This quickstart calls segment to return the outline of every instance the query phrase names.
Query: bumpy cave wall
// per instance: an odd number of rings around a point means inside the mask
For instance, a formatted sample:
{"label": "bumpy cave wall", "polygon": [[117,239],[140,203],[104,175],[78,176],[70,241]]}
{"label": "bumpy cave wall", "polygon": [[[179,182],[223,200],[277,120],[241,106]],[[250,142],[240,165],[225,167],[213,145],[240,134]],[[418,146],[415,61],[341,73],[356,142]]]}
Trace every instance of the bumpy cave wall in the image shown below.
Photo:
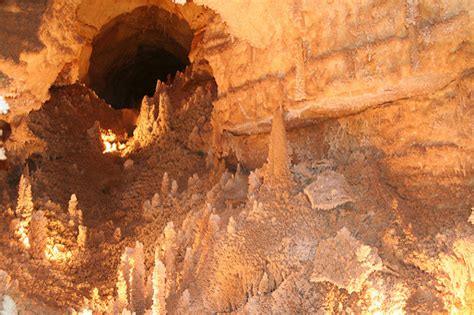
{"label": "bumpy cave wall", "polygon": [[[314,290],[304,281],[310,277],[321,279],[321,270],[312,274],[293,274],[280,288],[275,288],[291,271],[286,270],[273,279],[279,269],[313,259],[316,243],[325,238],[318,257],[325,256],[324,247],[340,242],[358,244],[342,227],[348,227],[355,236],[382,250],[384,264],[399,260],[409,265],[403,277],[413,281],[422,270],[437,278],[438,261],[429,256],[456,238],[454,231],[457,225],[465,228],[473,202],[472,189],[474,145],[473,138],[473,1],[350,1],[272,0],[244,1],[195,0],[182,5],[168,0],[98,1],[86,0],[13,1],[0,1],[0,35],[6,44],[0,48],[0,94],[10,105],[9,113],[0,117],[11,123],[13,141],[6,143],[9,157],[16,153],[45,150],[46,145],[20,128],[23,114],[40,107],[50,96],[50,88],[80,82],[100,90],[94,82],[94,46],[115,19],[155,5],[163,11],[186,21],[193,36],[186,36],[182,43],[194,70],[181,76],[176,87],[157,91],[156,97],[146,99],[143,115],[145,120],[147,105],[153,114],[159,102],[164,109],[175,89],[186,87],[192,72],[202,67],[214,76],[206,88],[194,86],[190,103],[206,100],[205,108],[196,107],[191,117],[173,122],[186,130],[186,137],[171,140],[199,144],[201,132],[212,138],[212,144],[197,145],[199,154],[185,148],[168,156],[156,154],[151,146],[146,168],[136,167],[137,176],[124,185],[133,197],[134,210],[140,210],[144,198],[156,213],[176,214],[176,209],[192,209],[188,218],[178,230],[187,240],[179,245],[183,257],[189,244],[196,244],[196,260],[213,271],[199,273],[191,296],[204,299],[196,312],[237,310],[253,290],[252,302],[243,306],[251,313],[256,299],[264,305],[275,290],[276,310],[287,309],[288,291]],[[223,173],[211,159],[223,158],[232,169],[250,171],[261,167],[276,150],[268,154],[268,144],[280,141],[268,137],[275,111],[280,106],[286,113],[278,120],[280,137],[286,122],[292,172],[308,172],[307,168],[336,169],[344,174],[359,196],[357,207],[327,214],[313,211],[302,192],[281,207],[270,189],[264,205],[249,200],[246,210],[240,213],[220,195],[234,195],[247,201],[246,191],[256,180],[247,187],[247,175]],[[94,104],[100,101],[83,87],[75,86],[69,92],[59,90],[58,95],[72,93],[54,100],[39,114],[29,116],[33,123],[65,126],[79,116],[87,117],[87,128],[92,125]],[[208,185],[221,175],[221,181],[212,189],[196,183],[198,177],[191,177],[184,195],[165,205],[142,194],[147,183],[156,183],[164,171],[174,170],[173,177],[194,163],[204,170],[206,162],[217,169],[210,170]],[[453,286],[464,280],[460,295],[468,297],[473,288],[466,275],[472,255],[452,263]],[[163,219],[143,226],[142,237],[150,258],[156,245],[156,236],[167,222]],[[73,153],[84,147],[79,141],[60,145],[75,128],[52,131],[58,152],[70,146]],[[92,187],[90,195],[113,186],[105,176],[96,183],[84,179]],[[141,217],[141,212],[122,211],[131,216],[117,219],[124,229]],[[204,120],[202,130],[191,128],[203,110],[212,117],[212,127]],[[153,119],[142,128],[148,140],[156,135],[147,128],[155,124]],[[191,154],[194,160],[176,166],[176,156],[184,157]],[[212,200],[223,216],[211,213],[207,203]],[[176,23],[159,24],[179,34]],[[334,301],[345,295],[328,287]],[[196,209],[195,201],[206,198],[202,211]],[[81,160],[71,165],[94,165],[98,163]],[[72,192],[61,191],[64,204]],[[216,246],[213,233],[223,236]],[[62,188],[52,181],[50,191]],[[165,201],[170,195],[166,189],[161,189]],[[280,163],[288,163],[285,149]],[[101,102],[103,112],[114,112]],[[85,142],[83,129],[77,138]],[[111,162],[97,151],[101,161]],[[112,168],[120,175],[122,165]],[[69,107],[69,116],[59,109]],[[185,186],[186,179],[180,179],[179,187]],[[92,197],[80,201],[87,206]],[[220,219],[227,228],[220,231]],[[472,232],[463,231],[472,241]],[[202,231],[194,232],[194,226],[200,226]],[[164,151],[174,153],[171,145]],[[121,213],[122,208],[108,205]],[[107,273],[116,272],[107,265]],[[97,244],[104,240],[99,233]],[[283,200],[289,191],[282,191]],[[68,171],[60,175],[69,178]],[[144,17],[143,26],[150,22]],[[106,228],[113,231],[113,223]],[[345,266],[342,258],[338,266]]]}
{"label": "bumpy cave wall", "polygon": [[[223,128],[236,133],[257,132],[269,124],[272,110],[266,107],[283,94],[289,94],[288,119],[297,121],[307,118],[352,113],[387,102],[416,95],[431,93],[455,79],[472,66],[472,3],[467,1],[364,1],[355,6],[349,1],[316,2],[307,0],[235,2],[200,0],[181,6],[168,1],[131,1],[127,2],[70,0],[43,2],[28,6],[25,2],[7,1],[1,5],[2,16],[22,27],[20,33],[3,32],[6,44],[1,58],[0,71],[14,81],[2,89],[3,94],[15,96],[30,92],[36,105],[45,100],[49,88],[66,64],[72,64],[71,82],[83,78],[87,72],[92,40],[104,25],[118,15],[130,12],[137,7],[155,5],[186,18],[198,35],[195,39],[199,48],[192,52],[191,57],[199,56],[209,61],[219,87],[220,100],[215,105]],[[220,15],[210,22],[196,4],[207,6]],[[284,80],[285,91],[279,91],[276,83]],[[13,110],[27,110],[28,106],[23,105]],[[206,25],[206,32],[196,32]],[[245,106],[239,101],[245,97]]]}

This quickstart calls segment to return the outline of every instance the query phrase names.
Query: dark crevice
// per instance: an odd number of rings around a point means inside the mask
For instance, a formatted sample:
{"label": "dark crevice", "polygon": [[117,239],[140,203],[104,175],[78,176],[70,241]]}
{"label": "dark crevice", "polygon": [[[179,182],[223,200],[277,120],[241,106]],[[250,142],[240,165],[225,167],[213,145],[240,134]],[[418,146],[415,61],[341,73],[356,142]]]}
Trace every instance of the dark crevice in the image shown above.
{"label": "dark crevice", "polygon": [[137,9],[130,13],[119,16],[107,24],[95,38],[93,44],[93,51],[91,56],[88,77],[89,86],[102,98],[116,109],[129,108],[139,108],[142,98],[154,94],[157,80],[165,82],[172,81],[177,71],[183,71],[189,63],[188,56],[193,34],[187,22],[168,12],[157,7],[144,7]]}

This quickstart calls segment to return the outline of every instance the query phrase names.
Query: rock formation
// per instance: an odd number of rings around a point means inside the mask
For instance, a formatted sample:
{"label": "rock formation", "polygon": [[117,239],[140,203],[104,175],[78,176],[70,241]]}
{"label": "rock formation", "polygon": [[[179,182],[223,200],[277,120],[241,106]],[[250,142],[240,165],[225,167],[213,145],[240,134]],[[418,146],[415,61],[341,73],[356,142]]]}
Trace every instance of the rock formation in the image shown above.
{"label": "rock formation", "polygon": [[0,0],[0,201],[0,278],[0,312],[50,314],[222,314],[474,314],[473,194],[472,190],[474,143],[473,136],[473,7],[469,1],[353,1],[269,0],[235,1],[201,0],[98,1],[80,0],[23,1]]}

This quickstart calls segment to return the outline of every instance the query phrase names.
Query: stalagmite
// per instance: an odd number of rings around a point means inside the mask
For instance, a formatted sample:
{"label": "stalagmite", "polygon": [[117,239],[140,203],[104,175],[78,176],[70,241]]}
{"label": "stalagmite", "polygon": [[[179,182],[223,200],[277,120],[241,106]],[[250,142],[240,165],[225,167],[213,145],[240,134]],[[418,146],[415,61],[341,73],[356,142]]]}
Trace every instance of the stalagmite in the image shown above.
{"label": "stalagmite", "polygon": [[199,182],[199,178],[198,174],[193,174],[193,176],[188,178],[188,189],[189,189],[193,187]]}
{"label": "stalagmite", "polygon": [[131,277],[132,261],[132,257],[134,250],[133,248],[127,247],[126,247],[121,257],[120,261],[119,270],[122,274],[126,284],[126,290],[127,300],[131,305]]}
{"label": "stalagmite", "polygon": [[30,245],[30,252],[32,256],[37,259],[43,259],[45,256],[45,251],[47,244],[48,240],[47,229],[47,219],[45,216],[43,211],[35,211],[32,216],[29,228],[29,234],[28,234]]}
{"label": "stalagmite", "polygon": [[117,305],[117,308],[120,310],[127,308],[129,303],[128,302],[127,283],[125,280],[123,272],[120,268],[118,271],[116,287],[117,295],[116,301]]}
{"label": "stalagmite", "polygon": [[104,310],[104,306],[101,298],[99,293],[99,289],[96,287],[92,289],[91,294],[90,304],[91,310],[95,313],[99,313],[103,311]]}
{"label": "stalagmite", "polygon": [[21,175],[18,191],[18,195],[16,211],[15,211],[17,216],[20,220],[17,229],[16,233],[20,240],[27,249],[30,246],[28,238],[28,229],[34,209],[31,184],[27,176]]}
{"label": "stalagmite", "polygon": [[122,236],[121,229],[118,227],[117,227],[114,232],[113,237],[116,242],[120,241]]}
{"label": "stalagmite", "polygon": [[[472,0],[427,1],[203,0],[60,0],[40,1],[0,0],[0,314],[183,314],[474,314],[473,120],[474,53]],[[4,270],[12,277],[6,282]]]}
{"label": "stalagmite", "polygon": [[145,306],[146,310],[150,313],[151,312],[150,310],[153,304],[153,277],[152,273],[148,275],[145,284]]}
{"label": "stalagmite", "polygon": [[166,293],[166,270],[165,266],[161,261],[159,257],[159,251],[156,249],[155,254],[153,274],[153,304],[152,309],[153,315],[163,315],[167,313],[166,308],[166,297],[165,299]]}
{"label": "stalagmite", "polygon": [[278,106],[274,112],[273,117],[272,128],[270,136],[266,175],[265,177],[265,181],[272,186],[288,189],[292,186],[292,175],[290,169],[290,160],[289,156],[283,110],[281,106]]}
{"label": "stalagmite", "polygon": [[136,127],[133,133],[134,135],[134,139],[140,146],[144,147],[148,145],[153,141],[153,137],[155,132],[153,128],[153,124],[155,121],[155,107],[150,101],[149,97],[144,97],[142,101],[139,115],[137,119]]}
{"label": "stalagmite", "polygon": [[82,225],[80,225],[78,226],[78,230],[77,243],[79,248],[83,249],[86,247],[87,237],[87,227]]}
{"label": "stalagmite", "polygon": [[24,222],[27,226],[32,215],[34,206],[33,203],[32,190],[30,182],[27,176],[21,175],[18,191],[18,195],[16,211],[16,215],[20,217],[23,222]]}
{"label": "stalagmite", "polygon": [[162,196],[167,197],[170,192],[170,180],[167,172],[166,171],[163,175],[161,186],[161,190]]}
{"label": "stalagmite", "polygon": [[82,210],[80,210],[78,206],[78,202],[77,198],[75,194],[72,194],[70,200],[68,204],[68,213],[71,219],[73,224],[77,226],[83,224],[83,217]]}
{"label": "stalagmite", "polygon": [[174,226],[173,222],[168,223],[163,232],[165,237],[164,250],[164,261],[166,268],[167,273],[166,274],[166,297],[176,294],[176,249],[177,251],[176,243],[177,235]]}
{"label": "stalagmite", "polygon": [[163,92],[159,94],[159,108],[158,119],[160,131],[160,134],[163,134],[170,130],[170,102],[169,97],[166,91],[163,91]]}
{"label": "stalagmite", "polygon": [[146,200],[143,204],[143,218],[148,221],[150,221],[153,219],[154,215],[154,210],[151,204],[150,200]]}
{"label": "stalagmite", "polygon": [[182,288],[189,285],[189,282],[191,278],[194,266],[194,260],[191,247],[187,247],[183,261],[182,268],[182,276],[181,281],[180,288]]}
{"label": "stalagmite", "polygon": [[176,196],[178,189],[178,185],[176,181],[177,180],[173,180],[171,185],[171,189],[170,194],[172,196]]}
{"label": "stalagmite", "polygon": [[191,304],[191,297],[188,289],[186,289],[182,294],[180,300],[179,298],[178,307],[178,313],[181,314],[185,314],[190,312]]}
{"label": "stalagmite", "polygon": [[161,199],[159,194],[157,193],[155,193],[152,198],[151,202],[151,206],[154,208],[158,208],[161,204]]}
{"label": "stalagmite", "polygon": [[132,310],[138,313],[144,312],[145,308],[145,268],[144,261],[143,244],[137,241],[134,250],[133,255],[131,259],[131,276],[130,283],[131,287],[130,291]]}

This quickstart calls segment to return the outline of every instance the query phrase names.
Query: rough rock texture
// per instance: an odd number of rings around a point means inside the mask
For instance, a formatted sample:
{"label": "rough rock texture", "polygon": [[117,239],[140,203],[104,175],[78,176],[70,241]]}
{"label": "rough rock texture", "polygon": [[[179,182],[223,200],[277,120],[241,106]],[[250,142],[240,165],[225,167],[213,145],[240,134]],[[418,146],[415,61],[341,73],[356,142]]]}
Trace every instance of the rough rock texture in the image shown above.
{"label": "rough rock texture", "polygon": [[[473,3],[465,0],[414,1],[210,0],[177,1],[165,0],[70,0],[24,1],[0,0],[0,222],[0,270],[0,297],[0,307],[44,314],[146,312],[176,314],[229,313],[240,314],[274,314],[474,313],[473,213],[474,98]],[[171,61],[152,58],[163,49],[187,68],[169,67],[159,82],[148,70]]]}
{"label": "rough rock texture", "polygon": [[315,255],[313,274],[310,280],[314,282],[328,281],[342,288],[346,289],[349,293],[358,292],[362,289],[362,286],[372,272],[377,271],[382,269],[382,263],[380,258],[377,254],[377,250],[361,243],[351,236],[349,232],[345,227],[337,232],[337,235],[333,238],[321,241],[318,245]]}
{"label": "rough rock texture", "polygon": [[307,186],[304,190],[310,201],[313,209],[318,209],[329,210],[345,203],[353,201],[350,194],[350,188],[345,179],[344,176],[336,172],[328,170],[321,173],[314,182]]}

